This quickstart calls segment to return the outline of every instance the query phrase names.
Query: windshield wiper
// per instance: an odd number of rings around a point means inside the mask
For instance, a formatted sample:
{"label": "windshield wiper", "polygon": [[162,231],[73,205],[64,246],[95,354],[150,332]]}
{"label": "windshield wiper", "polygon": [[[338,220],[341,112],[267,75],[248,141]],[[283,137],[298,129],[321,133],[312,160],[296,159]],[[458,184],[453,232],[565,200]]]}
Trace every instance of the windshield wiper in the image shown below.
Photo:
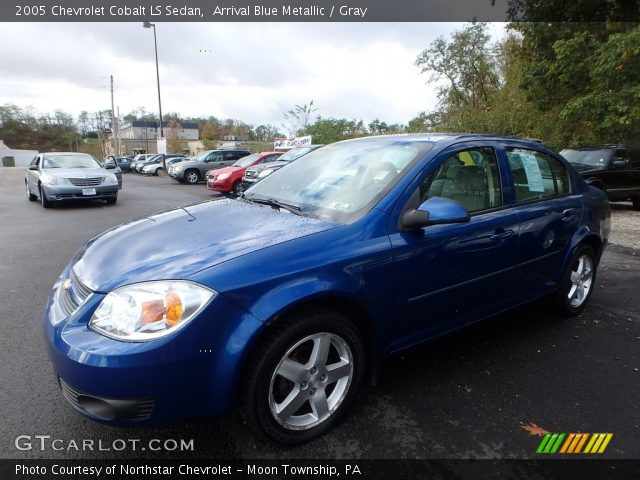
{"label": "windshield wiper", "polygon": [[271,206],[273,208],[279,208],[283,209],[300,216],[305,216],[300,207],[283,203],[277,200],[270,198],[260,199],[256,199],[254,196],[250,201]]}

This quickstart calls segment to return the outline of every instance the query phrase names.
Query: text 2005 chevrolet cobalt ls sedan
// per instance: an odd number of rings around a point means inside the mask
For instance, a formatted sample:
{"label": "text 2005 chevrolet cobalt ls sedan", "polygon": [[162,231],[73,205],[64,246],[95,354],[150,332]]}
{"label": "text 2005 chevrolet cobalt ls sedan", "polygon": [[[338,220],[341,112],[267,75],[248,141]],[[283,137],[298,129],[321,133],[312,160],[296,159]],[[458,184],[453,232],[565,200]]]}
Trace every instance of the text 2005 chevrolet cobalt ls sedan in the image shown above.
{"label": "text 2005 chevrolet cobalt ls sedan", "polygon": [[[545,295],[551,298],[561,313],[574,315],[584,307],[593,289],[597,265],[608,238],[610,215],[605,193],[586,184],[559,155],[537,142],[485,136],[408,135],[355,139],[326,146],[287,166],[248,190],[242,199],[204,203],[132,221],[92,238],[74,257],[55,284],[45,310],[45,331],[51,359],[65,398],[84,416],[122,426],[173,421],[195,416],[222,414],[237,406],[250,424],[281,443],[300,443],[329,430],[344,414],[377,359]],[[132,246],[122,254],[122,243]]]}

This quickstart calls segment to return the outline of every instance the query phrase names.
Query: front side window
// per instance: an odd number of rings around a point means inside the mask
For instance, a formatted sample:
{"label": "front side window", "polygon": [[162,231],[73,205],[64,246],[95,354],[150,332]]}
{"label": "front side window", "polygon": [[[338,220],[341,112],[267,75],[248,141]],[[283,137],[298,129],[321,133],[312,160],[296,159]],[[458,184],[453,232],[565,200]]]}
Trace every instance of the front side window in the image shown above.
{"label": "front side window", "polygon": [[567,170],[559,160],[541,152],[520,148],[507,148],[506,153],[512,173],[517,203],[539,200],[543,198],[564,195],[570,193],[569,179]]}
{"label": "front side window", "polygon": [[502,205],[502,195],[499,171],[496,155],[494,149],[490,147],[463,150],[447,157],[431,175],[421,184],[420,189],[421,202],[435,196],[449,198],[457,201],[461,204],[471,213],[494,208]]}

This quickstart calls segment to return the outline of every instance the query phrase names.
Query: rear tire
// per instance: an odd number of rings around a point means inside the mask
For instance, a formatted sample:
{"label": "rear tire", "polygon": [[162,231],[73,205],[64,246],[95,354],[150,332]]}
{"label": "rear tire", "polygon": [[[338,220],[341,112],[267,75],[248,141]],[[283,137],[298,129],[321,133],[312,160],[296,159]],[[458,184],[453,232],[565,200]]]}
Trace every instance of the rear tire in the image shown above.
{"label": "rear tire", "polygon": [[327,432],[339,422],[353,402],[363,381],[366,369],[366,359],[364,342],[358,329],[342,314],[328,309],[310,309],[291,316],[268,332],[249,358],[245,369],[241,392],[241,413],[249,425],[260,433],[280,443],[291,445],[305,443]]}
{"label": "rear tire", "polygon": [[597,259],[594,250],[589,245],[581,245],[575,252],[563,277],[559,287],[555,295],[555,305],[557,312],[563,316],[573,316],[581,312],[585,307],[592,293],[595,283],[597,264]]}
{"label": "rear tire", "polygon": [[39,189],[40,201],[43,208],[48,208],[52,207],[52,202],[47,199],[43,189],[42,186],[39,186]]}
{"label": "rear tire", "polygon": [[186,183],[191,184],[197,184],[200,180],[200,175],[198,171],[193,169],[185,172],[185,176],[184,176]]}
{"label": "rear tire", "polygon": [[640,209],[640,196],[634,196],[632,200],[632,206],[633,210],[639,211]]}

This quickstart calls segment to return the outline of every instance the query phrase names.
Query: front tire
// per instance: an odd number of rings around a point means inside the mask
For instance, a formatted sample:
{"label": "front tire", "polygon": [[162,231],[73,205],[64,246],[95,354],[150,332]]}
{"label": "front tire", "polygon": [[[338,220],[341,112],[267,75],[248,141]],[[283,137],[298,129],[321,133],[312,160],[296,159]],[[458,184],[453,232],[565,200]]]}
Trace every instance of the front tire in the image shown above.
{"label": "front tire", "polygon": [[106,199],[106,203],[109,205],[113,205],[116,204],[117,200],[117,197],[113,197],[115,198],[110,198]]}
{"label": "front tire", "polygon": [[29,201],[36,201],[38,197],[30,192],[30,189],[27,181],[25,181],[26,189],[26,194]]}
{"label": "front tire", "polygon": [[556,294],[556,305],[558,313],[564,316],[573,316],[581,312],[585,307],[591,295],[595,282],[597,263],[597,259],[593,248],[587,245],[582,245],[575,252],[564,275],[559,288]]}
{"label": "front tire", "polygon": [[40,187],[39,185],[39,192],[41,204],[43,208],[48,208],[52,207],[52,202],[47,199],[44,190],[41,185]]}
{"label": "front tire", "polygon": [[360,332],[345,316],[331,310],[316,309],[297,313],[273,328],[262,341],[250,358],[245,372],[242,396],[242,414],[247,423],[264,435],[280,443],[291,445],[304,443],[325,433],[337,424],[353,402],[362,383],[366,367],[366,359],[364,343]]}
{"label": "front tire", "polygon": [[640,196],[634,196],[632,200],[632,206],[633,210],[639,211],[640,209]]}
{"label": "front tire", "polygon": [[191,184],[197,184],[200,180],[200,175],[198,171],[196,170],[188,170],[185,174],[185,179],[186,183]]}
{"label": "front tire", "polygon": [[235,182],[232,188],[232,194],[237,197],[240,197],[244,191],[241,180]]}

